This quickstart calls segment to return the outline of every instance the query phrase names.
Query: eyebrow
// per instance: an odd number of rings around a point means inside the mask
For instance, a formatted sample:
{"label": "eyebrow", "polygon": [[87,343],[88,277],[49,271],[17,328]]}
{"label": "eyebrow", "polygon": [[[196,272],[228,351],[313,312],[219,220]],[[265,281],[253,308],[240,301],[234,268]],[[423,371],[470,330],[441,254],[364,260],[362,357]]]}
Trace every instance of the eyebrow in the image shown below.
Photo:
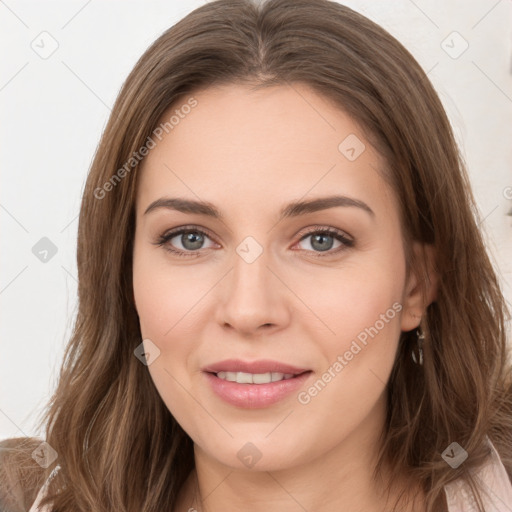
{"label": "eyebrow", "polygon": [[[335,207],[354,207],[359,208],[368,213],[370,216],[375,217],[374,211],[363,201],[351,197],[336,195],[319,198],[306,201],[294,201],[283,207],[280,212],[280,220],[287,218],[295,217]],[[182,212],[208,216],[219,220],[224,221],[224,217],[220,211],[211,203],[205,201],[201,201],[179,198],[162,197],[152,202],[143,214],[145,215],[157,209],[162,208],[174,210]]]}

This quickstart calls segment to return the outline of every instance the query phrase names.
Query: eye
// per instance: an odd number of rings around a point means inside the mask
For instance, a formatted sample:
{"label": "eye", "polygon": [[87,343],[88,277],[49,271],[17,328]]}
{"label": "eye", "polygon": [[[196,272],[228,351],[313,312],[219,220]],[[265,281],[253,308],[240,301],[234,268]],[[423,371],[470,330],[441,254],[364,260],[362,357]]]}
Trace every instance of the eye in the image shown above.
{"label": "eye", "polygon": [[[181,257],[195,257],[200,256],[199,250],[204,248],[203,246],[205,239],[210,239],[210,236],[203,230],[195,226],[184,226],[165,233],[158,238],[154,245],[161,246],[171,253]],[[323,257],[325,253],[326,256],[339,253],[341,251],[354,246],[354,241],[341,231],[335,228],[327,226],[323,227],[316,226],[308,231],[299,241],[299,244],[305,240],[311,238],[309,245],[312,249],[301,249],[306,251],[316,253],[315,257]],[[333,239],[339,242],[339,246],[335,250],[331,250],[333,246]],[[182,248],[176,248],[176,243],[181,244]]]}
{"label": "eye", "polygon": [[[198,249],[201,249],[205,238],[209,238],[208,234],[204,231],[194,226],[186,226],[165,233],[159,237],[155,245],[162,246],[168,251],[178,256],[199,256]],[[183,248],[174,248],[174,243],[180,243]],[[175,238],[177,242],[172,243]]]}
{"label": "eye", "polygon": [[[308,245],[311,247],[316,256],[321,257],[325,255],[331,255],[336,254],[346,249],[354,246],[354,241],[346,236],[346,234],[336,228],[328,227],[319,227],[317,226],[308,231],[306,235],[302,237],[299,243],[307,239],[311,240]],[[335,239],[339,244],[335,250],[331,250]],[[304,249],[308,251],[310,249]]]}

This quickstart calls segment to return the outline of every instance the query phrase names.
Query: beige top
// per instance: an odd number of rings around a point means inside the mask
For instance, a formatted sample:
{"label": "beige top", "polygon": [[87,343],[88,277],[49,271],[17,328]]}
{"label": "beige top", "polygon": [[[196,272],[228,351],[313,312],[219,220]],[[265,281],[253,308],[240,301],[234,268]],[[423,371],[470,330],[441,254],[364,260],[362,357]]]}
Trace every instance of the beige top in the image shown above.
{"label": "beige top", "polygon": [[[486,512],[512,512],[512,483],[509,478],[505,468],[498,453],[488,437],[487,439],[492,451],[489,460],[474,473],[476,481],[481,483],[485,493],[482,497],[485,507]],[[444,487],[449,512],[474,512],[477,508],[469,486],[460,478]],[[57,466],[47,480],[40,490],[29,512],[51,512],[49,507],[39,508],[39,504],[46,491],[47,485],[60,466]]]}
{"label": "beige top", "polygon": [[[476,482],[480,484],[483,489],[482,494],[482,499],[486,512],[512,512],[512,485],[505,468],[498,453],[489,438],[486,439],[491,449],[491,455],[486,463],[481,466],[474,474]],[[469,487],[461,478],[449,484],[445,485],[444,489],[447,500],[449,512],[470,512],[478,510],[475,500]]]}

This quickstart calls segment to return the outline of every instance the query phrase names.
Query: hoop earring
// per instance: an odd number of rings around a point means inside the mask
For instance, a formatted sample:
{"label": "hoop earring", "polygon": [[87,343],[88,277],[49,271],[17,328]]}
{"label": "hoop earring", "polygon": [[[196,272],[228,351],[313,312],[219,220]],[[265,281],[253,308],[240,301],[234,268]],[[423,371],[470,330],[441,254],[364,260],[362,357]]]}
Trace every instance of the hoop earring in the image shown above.
{"label": "hoop earring", "polygon": [[417,358],[414,350],[412,350],[412,358],[414,362],[415,363],[419,365],[423,365],[423,350],[424,334],[421,330],[421,328],[417,328],[416,330],[418,350],[418,358]]}

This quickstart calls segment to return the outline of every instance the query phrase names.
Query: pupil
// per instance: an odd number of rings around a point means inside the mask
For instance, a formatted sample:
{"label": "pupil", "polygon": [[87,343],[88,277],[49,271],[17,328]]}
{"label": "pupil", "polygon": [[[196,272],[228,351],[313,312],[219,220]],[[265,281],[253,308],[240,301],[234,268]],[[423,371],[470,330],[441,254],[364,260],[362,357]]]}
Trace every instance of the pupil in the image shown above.
{"label": "pupil", "polygon": [[[321,234],[319,235],[315,235],[313,238],[312,246],[314,247],[317,240],[322,239],[329,238],[332,240],[333,237],[329,235],[325,234]],[[331,244],[327,244],[328,246],[327,248],[325,244],[321,244],[316,248],[318,248],[322,251],[329,250],[332,246],[332,242],[331,240]]]}
{"label": "pupil", "polygon": [[[192,245],[192,247],[188,247],[190,249],[196,249],[200,248],[202,241],[201,239],[202,237],[196,233],[188,233],[185,237],[185,242],[186,242],[190,242]],[[188,246],[184,242],[184,246],[186,247]]]}

